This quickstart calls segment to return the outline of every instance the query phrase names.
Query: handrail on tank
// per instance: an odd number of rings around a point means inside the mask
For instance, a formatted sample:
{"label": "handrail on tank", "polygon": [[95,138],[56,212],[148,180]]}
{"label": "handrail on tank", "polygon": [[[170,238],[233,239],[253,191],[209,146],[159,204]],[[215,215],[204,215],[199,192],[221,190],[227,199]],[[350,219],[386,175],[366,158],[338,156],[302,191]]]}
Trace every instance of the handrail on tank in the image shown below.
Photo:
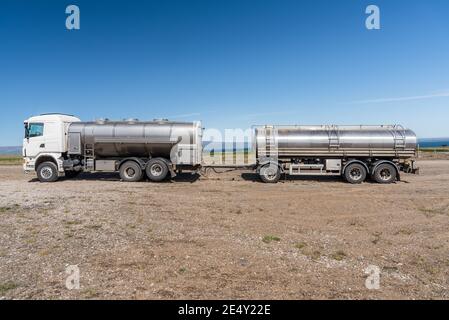
{"label": "handrail on tank", "polygon": [[311,129],[315,128],[324,129],[334,128],[339,129],[352,129],[357,128],[362,129],[374,129],[397,130],[401,130],[405,132],[406,128],[399,124],[390,125],[392,124],[384,125],[298,125],[254,125],[250,127],[255,128],[265,128],[269,126],[271,127],[288,128],[303,129],[301,128],[307,129]]}

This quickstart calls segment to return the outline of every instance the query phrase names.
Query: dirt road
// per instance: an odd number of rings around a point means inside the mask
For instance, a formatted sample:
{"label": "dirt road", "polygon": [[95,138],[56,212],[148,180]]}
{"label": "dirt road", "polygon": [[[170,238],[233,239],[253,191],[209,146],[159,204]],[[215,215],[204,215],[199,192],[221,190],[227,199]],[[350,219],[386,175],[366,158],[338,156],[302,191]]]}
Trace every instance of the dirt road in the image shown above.
{"label": "dirt road", "polygon": [[[116,175],[83,175],[73,180],[63,180],[53,184],[41,184],[31,175],[24,175],[19,166],[0,166],[0,298],[39,299],[45,298],[168,299],[196,298],[217,299],[238,298],[261,299],[292,299],[315,298],[334,299],[449,298],[449,160],[426,161],[420,161],[421,176],[405,175],[402,182],[391,185],[368,184],[350,185],[338,179],[321,178],[291,179],[275,185],[262,184],[250,173],[235,172],[198,179],[185,174],[173,183],[121,183]],[[70,265],[78,265],[80,272],[80,290],[66,289],[66,268]],[[380,289],[369,290],[365,285],[367,275],[364,270],[371,265],[380,269]]]}

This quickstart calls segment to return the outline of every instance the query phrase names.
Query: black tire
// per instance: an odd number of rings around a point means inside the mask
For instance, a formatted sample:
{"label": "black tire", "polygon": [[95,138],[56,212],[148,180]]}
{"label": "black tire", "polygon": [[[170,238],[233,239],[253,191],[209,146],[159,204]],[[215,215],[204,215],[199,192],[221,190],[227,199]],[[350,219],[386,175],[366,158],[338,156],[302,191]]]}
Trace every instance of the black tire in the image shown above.
{"label": "black tire", "polygon": [[345,176],[346,181],[352,184],[360,184],[366,180],[367,175],[367,171],[364,165],[363,165],[359,163],[352,163],[347,166],[344,173],[344,178]]}
{"label": "black tire", "polygon": [[69,171],[65,171],[65,176],[67,179],[71,179],[77,177],[81,172],[82,171],[77,171],[71,170]]}
{"label": "black tire", "polygon": [[397,173],[396,168],[392,164],[384,163],[385,164],[380,164],[375,170],[372,177],[378,183],[385,184],[389,184],[395,182],[397,177]]}
{"label": "black tire", "polygon": [[52,162],[42,162],[38,167],[36,172],[39,180],[41,182],[54,182],[58,180],[58,168],[56,164]]}
{"label": "black tire", "polygon": [[133,161],[127,161],[120,166],[120,177],[123,181],[128,182],[135,182],[141,180],[143,174],[140,165]]}
{"label": "black tire", "polygon": [[274,164],[269,164],[260,168],[259,173],[261,180],[265,183],[276,183],[280,180],[281,174],[280,170],[278,166]]}
{"label": "black tire", "polygon": [[157,158],[153,158],[155,159],[152,159],[147,163],[145,171],[147,176],[150,180],[154,182],[158,182],[162,181],[167,177],[169,170],[167,164],[164,160]]}

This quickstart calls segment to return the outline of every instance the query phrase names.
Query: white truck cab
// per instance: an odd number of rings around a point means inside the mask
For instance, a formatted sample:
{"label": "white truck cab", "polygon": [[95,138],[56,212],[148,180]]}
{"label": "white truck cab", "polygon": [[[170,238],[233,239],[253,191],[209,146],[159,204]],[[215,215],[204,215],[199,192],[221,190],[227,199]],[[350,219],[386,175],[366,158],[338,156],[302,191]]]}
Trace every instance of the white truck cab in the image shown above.
{"label": "white truck cab", "polygon": [[57,170],[59,175],[64,174],[63,161],[63,154],[67,152],[68,147],[66,138],[69,125],[74,122],[80,122],[78,118],[70,115],[58,114],[44,114],[32,117],[24,121],[25,131],[25,136],[23,142],[23,148],[22,152],[24,159],[24,172],[35,172],[42,163],[53,163],[53,165],[48,165],[42,172],[50,175],[54,175],[53,170]]}

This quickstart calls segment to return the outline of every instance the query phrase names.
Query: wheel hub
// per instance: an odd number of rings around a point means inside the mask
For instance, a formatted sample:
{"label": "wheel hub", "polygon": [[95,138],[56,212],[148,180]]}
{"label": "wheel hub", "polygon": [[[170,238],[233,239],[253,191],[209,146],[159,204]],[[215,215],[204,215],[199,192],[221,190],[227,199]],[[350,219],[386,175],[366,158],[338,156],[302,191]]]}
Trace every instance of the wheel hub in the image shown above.
{"label": "wheel hub", "polygon": [[53,173],[53,171],[51,167],[46,167],[48,166],[41,168],[41,176],[45,179],[50,179],[52,177]]}
{"label": "wheel hub", "polygon": [[379,174],[381,179],[387,181],[385,180],[389,180],[391,177],[391,173],[389,169],[385,168],[386,169],[382,169]]}
{"label": "wheel hub", "polygon": [[163,170],[161,166],[159,164],[155,164],[151,166],[150,171],[153,176],[159,176],[161,175]]}
{"label": "wheel hub", "polygon": [[350,175],[352,179],[357,180],[361,179],[362,175],[362,173],[360,169],[358,168],[354,168],[350,171]]}
{"label": "wheel hub", "polygon": [[276,179],[277,173],[277,168],[269,167],[264,170],[263,174],[267,180],[272,180]]}
{"label": "wheel hub", "polygon": [[126,173],[127,178],[132,178],[134,177],[136,173],[134,169],[133,168],[129,168],[125,170],[125,175]]}

